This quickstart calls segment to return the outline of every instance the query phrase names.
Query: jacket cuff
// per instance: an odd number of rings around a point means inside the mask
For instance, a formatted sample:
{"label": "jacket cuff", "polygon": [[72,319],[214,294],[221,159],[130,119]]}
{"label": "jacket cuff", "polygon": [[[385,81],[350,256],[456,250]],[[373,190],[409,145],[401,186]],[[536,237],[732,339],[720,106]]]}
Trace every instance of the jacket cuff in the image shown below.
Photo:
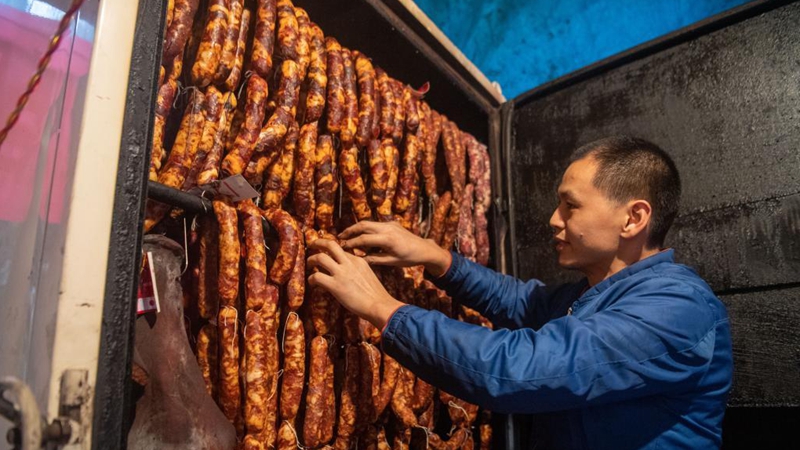
{"label": "jacket cuff", "polygon": [[462,256],[455,252],[451,251],[451,264],[445,274],[437,278],[432,277],[426,273],[426,278],[433,282],[435,286],[440,289],[444,290],[454,282],[458,281],[463,277],[464,267],[467,260]]}
{"label": "jacket cuff", "polygon": [[381,346],[385,343],[390,343],[395,340],[397,330],[404,319],[415,307],[411,305],[402,305],[392,315],[382,331]]}

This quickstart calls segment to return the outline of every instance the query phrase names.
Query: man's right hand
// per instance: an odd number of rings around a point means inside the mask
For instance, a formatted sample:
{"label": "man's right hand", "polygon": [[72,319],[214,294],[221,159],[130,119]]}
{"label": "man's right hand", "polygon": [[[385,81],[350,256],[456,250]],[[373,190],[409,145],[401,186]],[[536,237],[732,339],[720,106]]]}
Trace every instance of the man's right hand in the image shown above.
{"label": "man's right hand", "polygon": [[383,223],[366,221],[362,221],[344,230],[339,236],[342,241],[342,247],[349,250],[357,248],[367,253],[365,259],[369,264],[406,267],[424,264],[426,271],[435,277],[443,276],[449,268],[452,261],[450,252],[441,248],[432,240],[421,238],[406,230],[396,222],[389,222]]}

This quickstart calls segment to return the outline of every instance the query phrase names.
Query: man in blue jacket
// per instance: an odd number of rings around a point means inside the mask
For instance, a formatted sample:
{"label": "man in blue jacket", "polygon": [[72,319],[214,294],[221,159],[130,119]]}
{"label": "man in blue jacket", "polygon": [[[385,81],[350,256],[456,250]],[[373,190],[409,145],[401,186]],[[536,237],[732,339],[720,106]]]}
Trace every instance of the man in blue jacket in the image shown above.
{"label": "man in blue jacket", "polygon": [[[550,219],[560,266],[582,272],[586,277],[578,283],[552,287],[535,280],[524,282],[480,266],[390,223],[362,222],[342,232],[343,248],[334,242],[321,240],[313,246],[322,252],[309,258],[310,265],[322,269],[308,280],[332,293],[346,308],[383,330],[383,349],[423,379],[455,395],[493,411],[525,414],[548,413],[547,436],[538,436],[540,448],[573,449],[697,449],[718,448],[721,443],[721,426],[732,376],[731,338],[726,310],[707,285],[691,268],[673,262],[673,250],[661,248],[678,208],[681,188],[677,169],[667,154],[651,142],[627,137],[611,137],[578,148],[558,187],[559,205]],[[368,265],[424,266],[429,277],[455,300],[480,312],[496,325],[495,331],[449,319],[440,313],[406,305],[389,296]],[[344,252],[357,247],[369,253],[362,258]]]}

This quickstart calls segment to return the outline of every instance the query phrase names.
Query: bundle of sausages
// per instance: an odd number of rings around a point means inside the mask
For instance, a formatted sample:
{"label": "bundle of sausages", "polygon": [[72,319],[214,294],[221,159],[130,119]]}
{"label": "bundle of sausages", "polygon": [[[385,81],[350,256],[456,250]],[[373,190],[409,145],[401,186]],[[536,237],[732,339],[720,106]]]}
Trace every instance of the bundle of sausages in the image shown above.
{"label": "bundle of sausages", "polygon": [[[149,179],[184,191],[240,174],[262,193],[256,201],[233,202],[223,197],[213,199],[213,211],[194,222],[185,279],[189,330],[207,390],[236,429],[242,449],[386,448],[485,449],[491,445],[490,414],[427,384],[380,350],[380,331],[341,308],[332,296],[318,289],[306,289],[306,247],[317,238],[335,239],[336,232],[360,220],[396,221],[406,228],[485,266],[489,262],[488,210],[491,203],[490,164],[487,147],[423,101],[424,95],[390,76],[365,54],[343,46],[311,21],[306,11],[287,0],[173,0],[168,5]],[[481,326],[492,326],[483,316],[458,305],[423,277],[422,266],[407,269],[379,268],[377,274],[391,295],[405,302]],[[145,231],[169,232],[183,213],[155,201],[147,201]]]}

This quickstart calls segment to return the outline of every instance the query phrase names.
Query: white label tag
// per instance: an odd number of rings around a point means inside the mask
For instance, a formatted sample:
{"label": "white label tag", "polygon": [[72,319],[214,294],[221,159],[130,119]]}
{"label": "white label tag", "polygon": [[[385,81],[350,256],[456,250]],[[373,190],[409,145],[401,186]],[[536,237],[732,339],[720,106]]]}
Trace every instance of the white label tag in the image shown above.
{"label": "white label tag", "polygon": [[241,174],[239,174],[224,179],[193,188],[190,192],[194,193],[207,192],[216,195],[223,195],[229,197],[232,201],[237,202],[246,199],[250,199],[259,197],[259,193],[245,180]]}
{"label": "white label tag", "polygon": [[160,305],[156,282],[155,271],[152,262],[152,252],[147,252],[144,256],[144,264],[140,276],[137,299],[137,316],[152,311],[160,312]]}

